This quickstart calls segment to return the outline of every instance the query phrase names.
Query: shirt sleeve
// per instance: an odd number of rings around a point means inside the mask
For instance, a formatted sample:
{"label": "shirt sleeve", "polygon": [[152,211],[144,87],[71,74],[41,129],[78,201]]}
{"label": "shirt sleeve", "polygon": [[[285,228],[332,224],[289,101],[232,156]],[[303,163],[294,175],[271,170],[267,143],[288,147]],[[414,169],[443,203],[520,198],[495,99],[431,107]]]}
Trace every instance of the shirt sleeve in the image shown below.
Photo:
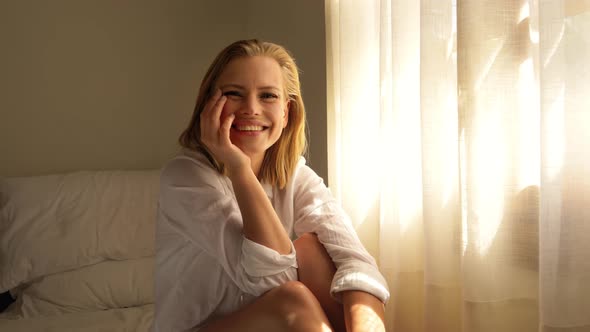
{"label": "shirt sleeve", "polygon": [[295,186],[295,222],[294,229],[297,236],[306,233],[315,233],[331,257],[337,269],[331,285],[331,295],[340,302],[339,292],[350,290],[361,290],[373,295],[386,304],[390,296],[387,284],[379,270],[374,259],[366,250],[359,239],[348,216],[333,197],[321,178],[307,166],[303,165],[298,170],[294,178]]}
{"label": "shirt sleeve", "polygon": [[159,210],[162,219],[194,245],[199,247],[207,254],[215,258],[236,285],[244,292],[257,296],[296,277],[296,254],[292,243],[290,254],[282,255],[276,251],[245,238],[242,231],[243,227],[241,214],[235,197],[222,176],[208,164],[188,158],[177,158],[170,162],[162,171],[160,187]]}

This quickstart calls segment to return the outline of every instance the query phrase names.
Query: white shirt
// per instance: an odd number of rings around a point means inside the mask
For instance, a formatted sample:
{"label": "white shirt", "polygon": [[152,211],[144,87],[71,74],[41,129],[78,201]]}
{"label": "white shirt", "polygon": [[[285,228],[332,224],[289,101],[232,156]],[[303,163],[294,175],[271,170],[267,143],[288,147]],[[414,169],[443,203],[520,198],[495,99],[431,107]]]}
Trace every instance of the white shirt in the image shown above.
{"label": "white shirt", "polygon": [[[218,173],[202,154],[186,150],[172,160],[162,170],[158,214],[156,240],[155,304],[154,332],[194,331],[212,318],[230,313],[249,303],[267,291],[290,280],[297,280],[296,252],[293,246],[290,254],[282,255],[274,250],[245,238],[242,233],[242,217],[229,178]],[[332,196],[320,177],[305,164],[305,160],[301,158],[296,167],[292,178],[282,190],[263,183],[264,189],[285,229],[293,240],[305,232],[315,232],[330,255],[337,268],[331,287],[332,296],[339,300],[337,293],[346,290],[361,290],[372,294],[384,302],[389,298],[388,287],[374,260],[361,244],[349,219]]]}

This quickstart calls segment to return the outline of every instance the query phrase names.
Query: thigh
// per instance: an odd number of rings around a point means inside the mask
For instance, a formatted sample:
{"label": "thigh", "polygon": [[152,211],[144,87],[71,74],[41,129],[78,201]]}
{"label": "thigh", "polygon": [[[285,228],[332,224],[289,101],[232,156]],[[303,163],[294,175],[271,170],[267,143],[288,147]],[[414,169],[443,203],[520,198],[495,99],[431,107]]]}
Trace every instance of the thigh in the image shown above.
{"label": "thigh", "polygon": [[307,331],[311,332],[318,331],[324,332],[332,331],[329,322],[320,305],[311,292],[301,282],[291,281],[269,291],[253,302],[233,313],[213,321],[199,331],[204,332],[225,331],[256,332]]}

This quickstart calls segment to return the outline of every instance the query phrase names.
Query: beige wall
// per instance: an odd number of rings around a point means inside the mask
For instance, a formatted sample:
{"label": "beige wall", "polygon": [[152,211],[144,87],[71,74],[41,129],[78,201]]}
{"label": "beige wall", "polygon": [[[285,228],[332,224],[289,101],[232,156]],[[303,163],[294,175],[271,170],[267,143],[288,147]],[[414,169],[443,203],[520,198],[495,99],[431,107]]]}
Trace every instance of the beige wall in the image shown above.
{"label": "beige wall", "polygon": [[311,136],[310,164],[321,176],[327,179],[325,93],[324,2],[315,0],[298,1],[266,0],[155,1],[135,0],[127,1],[69,0],[9,0],[0,2],[0,177],[51,173],[85,169],[138,169],[159,167],[177,151],[176,138],[190,117],[202,75],[217,52],[224,46],[237,39],[255,37],[280,43],[292,51],[302,71],[302,82]]}

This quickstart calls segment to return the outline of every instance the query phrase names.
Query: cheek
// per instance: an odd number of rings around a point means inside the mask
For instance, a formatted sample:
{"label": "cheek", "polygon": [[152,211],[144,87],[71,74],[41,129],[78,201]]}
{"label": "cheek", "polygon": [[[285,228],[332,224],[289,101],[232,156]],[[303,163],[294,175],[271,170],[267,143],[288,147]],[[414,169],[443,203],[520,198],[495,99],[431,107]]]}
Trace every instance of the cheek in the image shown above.
{"label": "cheek", "polygon": [[230,115],[234,113],[235,113],[235,108],[230,104],[226,103],[223,107],[220,116],[221,121],[222,121]]}
{"label": "cheek", "polygon": [[226,117],[231,114],[233,113],[232,110],[233,108],[230,103],[226,102],[224,106],[223,107],[221,114],[222,117]]}

